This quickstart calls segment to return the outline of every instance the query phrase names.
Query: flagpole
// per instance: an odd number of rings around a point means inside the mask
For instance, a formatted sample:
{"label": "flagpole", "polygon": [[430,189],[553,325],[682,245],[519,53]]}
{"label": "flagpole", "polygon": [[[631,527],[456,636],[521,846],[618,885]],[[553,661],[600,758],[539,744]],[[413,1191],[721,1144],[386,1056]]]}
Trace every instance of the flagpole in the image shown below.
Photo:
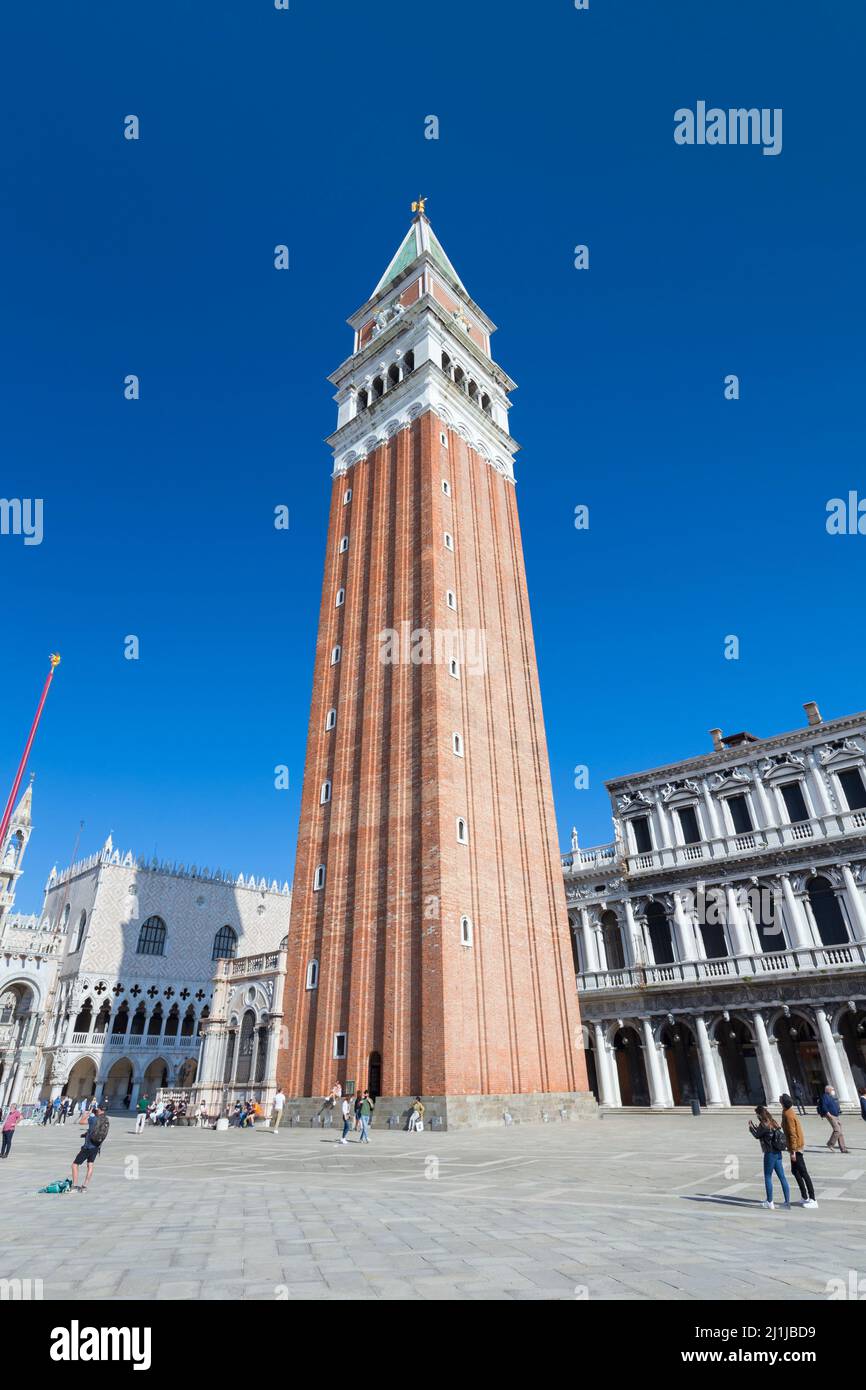
{"label": "flagpole", "polygon": [[32,746],[55,670],[61,659],[58,654],[51,654],[49,672],[46,678],[39,703],[30,730],[29,734],[5,808],[0,826],[0,853],[4,845],[6,835],[14,806]]}

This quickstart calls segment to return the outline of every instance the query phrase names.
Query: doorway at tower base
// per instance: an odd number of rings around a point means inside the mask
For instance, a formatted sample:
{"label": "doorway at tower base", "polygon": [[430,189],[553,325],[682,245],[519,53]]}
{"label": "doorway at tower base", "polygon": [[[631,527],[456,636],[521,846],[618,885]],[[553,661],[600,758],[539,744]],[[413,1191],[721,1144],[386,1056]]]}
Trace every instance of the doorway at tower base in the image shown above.
{"label": "doorway at tower base", "polygon": [[[446,1130],[505,1127],[509,1124],[552,1124],[598,1118],[600,1109],[592,1092],[566,1092],[562,1093],[526,1093],[522,1094],[422,1096],[425,1129]],[[286,1099],[283,1126],[314,1127],[323,1122],[326,1127],[341,1131],[342,1121],[339,1102],[334,1108],[325,1106],[324,1097]],[[372,1131],[387,1129],[406,1129],[411,1108],[415,1099],[415,1095],[399,1097],[380,1096],[376,1101]],[[349,1096],[351,1105],[355,1096]]]}

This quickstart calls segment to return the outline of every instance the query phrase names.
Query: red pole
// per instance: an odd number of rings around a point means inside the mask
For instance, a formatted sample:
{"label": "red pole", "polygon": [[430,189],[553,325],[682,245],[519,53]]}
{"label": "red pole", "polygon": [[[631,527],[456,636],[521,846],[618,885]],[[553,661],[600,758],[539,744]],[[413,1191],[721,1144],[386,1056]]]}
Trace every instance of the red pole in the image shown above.
{"label": "red pole", "polygon": [[54,672],[61,659],[59,655],[53,653],[50,657],[50,669],[46,678],[39,703],[6,805],[0,825],[0,853],[2,851],[12,813],[43,709]]}

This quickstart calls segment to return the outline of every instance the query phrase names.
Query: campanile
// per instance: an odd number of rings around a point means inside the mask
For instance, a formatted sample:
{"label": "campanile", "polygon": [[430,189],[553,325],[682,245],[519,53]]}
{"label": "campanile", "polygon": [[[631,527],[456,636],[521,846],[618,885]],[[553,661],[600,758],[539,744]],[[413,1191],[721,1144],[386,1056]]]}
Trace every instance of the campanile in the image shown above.
{"label": "campanile", "polygon": [[468,294],[420,205],[402,243],[370,298],[350,320],[355,350],[332,376],[338,408],[329,520],[292,903],[279,1080],[290,1099],[324,1096],[335,1081],[380,1095],[379,1113],[396,1113],[418,1093],[447,1126],[502,1122],[503,1108],[530,1120],[558,1104],[577,1111],[590,1107],[516,499],[508,395],[514,384],[490,356],[491,321]]}

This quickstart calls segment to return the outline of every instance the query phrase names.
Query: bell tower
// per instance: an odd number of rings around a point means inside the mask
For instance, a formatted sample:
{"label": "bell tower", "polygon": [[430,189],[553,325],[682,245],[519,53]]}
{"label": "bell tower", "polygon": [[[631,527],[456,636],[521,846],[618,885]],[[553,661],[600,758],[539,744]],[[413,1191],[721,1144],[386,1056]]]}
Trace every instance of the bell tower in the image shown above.
{"label": "bell tower", "polygon": [[279,1081],[290,1098],[322,1097],[338,1079],[345,1089],[379,1089],[388,1113],[398,1113],[418,1093],[447,1126],[502,1122],[503,1108],[530,1120],[555,1103],[572,1110],[595,1109],[587,1084],[517,508],[508,411],[513,382],[490,355],[493,323],[469,295],[418,201],[410,228],[369,300],[351,317],[354,351],[332,376],[338,408],[330,512],[292,903]]}

